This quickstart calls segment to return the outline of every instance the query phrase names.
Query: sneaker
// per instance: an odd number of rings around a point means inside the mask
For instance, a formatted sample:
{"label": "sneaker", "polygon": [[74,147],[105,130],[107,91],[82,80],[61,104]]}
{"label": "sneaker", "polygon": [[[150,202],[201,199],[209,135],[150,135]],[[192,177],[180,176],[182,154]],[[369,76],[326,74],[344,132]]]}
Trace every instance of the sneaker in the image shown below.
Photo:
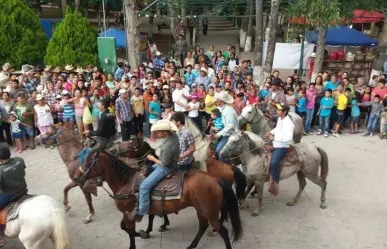
{"label": "sneaker", "polygon": [[369,136],[373,136],[374,134],[372,131]]}
{"label": "sneaker", "polygon": [[368,136],[371,135],[367,132],[366,132],[362,135],[364,136]]}
{"label": "sneaker", "polygon": [[339,138],[341,136],[337,133],[335,132],[334,131],[333,136]]}
{"label": "sneaker", "polygon": [[329,136],[328,132],[325,132],[324,135],[325,138],[328,138],[328,134]]}
{"label": "sneaker", "polygon": [[309,135],[313,135],[313,133],[311,132],[306,133]]}
{"label": "sneaker", "polygon": [[331,133],[335,133],[335,132],[332,128]]}
{"label": "sneaker", "polygon": [[305,136],[307,136],[307,133],[305,132],[302,134]]}
{"label": "sneaker", "polygon": [[317,135],[321,135],[322,134],[322,130],[320,128],[317,133]]}

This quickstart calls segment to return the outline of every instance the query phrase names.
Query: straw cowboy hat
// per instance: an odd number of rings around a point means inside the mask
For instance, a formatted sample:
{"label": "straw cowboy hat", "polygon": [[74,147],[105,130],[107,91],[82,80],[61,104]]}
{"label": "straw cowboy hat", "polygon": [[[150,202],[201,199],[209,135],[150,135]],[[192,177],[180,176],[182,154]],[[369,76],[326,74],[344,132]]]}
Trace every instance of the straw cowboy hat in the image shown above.
{"label": "straw cowboy hat", "polygon": [[158,131],[174,131],[174,132],[178,131],[178,129],[174,123],[168,120],[161,120],[159,121],[158,121],[154,124],[153,124],[151,128],[151,132]]}
{"label": "straw cowboy hat", "polygon": [[57,67],[56,66],[52,72],[57,73],[59,73],[63,71],[62,67],[58,66]]}
{"label": "straw cowboy hat", "polygon": [[24,65],[22,65],[22,74],[33,72],[35,68],[34,67],[34,66],[26,64]]}
{"label": "straw cowboy hat", "polygon": [[202,67],[200,70],[202,72],[206,72],[204,73],[208,74],[208,72],[206,68]]}
{"label": "straw cowboy hat", "polygon": [[72,65],[67,65],[66,64],[65,69],[67,72],[72,72],[74,68]]}
{"label": "straw cowboy hat", "polygon": [[9,72],[14,71],[14,70],[11,65],[10,63],[5,63],[2,67],[3,71],[5,72]]}
{"label": "straw cowboy hat", "polygon": [[228,104],[232,104],[234,101],[233,97],[226,91],[222,91],[220,92],[215,94],[215,99],[221,101],[222,101]]}
{"label": "straw cowboy hat", "polygon": [[44,69],[45,72],[50,72],[51,71],[53,67],[50,65],[46,65],[46,67]]}
{"label": "straw cowboy hat", "polygon": [[85,70],[80,66],[79,65],[75,71],[76,73],[81,74],[85,72]]}

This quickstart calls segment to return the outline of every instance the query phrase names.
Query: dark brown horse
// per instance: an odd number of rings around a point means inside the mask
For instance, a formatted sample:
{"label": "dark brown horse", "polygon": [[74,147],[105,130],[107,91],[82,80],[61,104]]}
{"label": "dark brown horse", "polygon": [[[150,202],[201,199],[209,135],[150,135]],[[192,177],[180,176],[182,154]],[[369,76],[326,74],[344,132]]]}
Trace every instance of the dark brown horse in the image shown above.
{"label": "dark brown horse", "polygon": [[[230,217],[233,233],[233,241],[236,242],[240,240],[242,235],[242,227],[237,199],[232,189],[231,185],[223,181],[218,181],[204,172],[199,170],[191,170],[185,174],[184,179],[182,196],[179,200],[151,201],[150,214],[156,215],[165,214],[177,213],[181,210],[191,206],[196,209],[199,222],[199,230],[196,236],[188,248],[191,249],[196,248],[202,236],[210,224],[220,235],[223,239],[225,243],[226,249],[232,249],[231,244],[227,230],[219,219],[219,212]],[[106,182],[110,188],[112,192],[111,196],[114,200],[117,208],[123,214],[123,218],[121,222],[121,228],[129,234],[130,242],[130,249],[135,249],[135,237],[139,235],[135,230],[135,222],[131,221],[128,216],[128,212],[133,212],[137,202],[137,199],[133,191],[135,178],[138,174],[139,169],[128,167],[124,162],[113,156],[105,152],[96,153],[75,173],[75,178],[81,185],[85,180],[98,178],[96,179],[102,186],[102,180]]]}

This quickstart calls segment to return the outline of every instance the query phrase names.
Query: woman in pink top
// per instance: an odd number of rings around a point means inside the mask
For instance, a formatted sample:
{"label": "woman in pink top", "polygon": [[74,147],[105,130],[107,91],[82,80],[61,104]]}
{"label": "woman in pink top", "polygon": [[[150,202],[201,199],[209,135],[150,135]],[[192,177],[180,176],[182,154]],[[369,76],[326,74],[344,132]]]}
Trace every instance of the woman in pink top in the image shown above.
{"label": "woman in pink top", "polygon": [[305,119],[304,128],[306,134],[312,135],[311,130],[311,126],[314,112],[315,102],[316,97],[317,93],[314,83],[311,83],[310,82],[309,87],[306,92],[306,96],[307,100],[306,108],[307,110]]}

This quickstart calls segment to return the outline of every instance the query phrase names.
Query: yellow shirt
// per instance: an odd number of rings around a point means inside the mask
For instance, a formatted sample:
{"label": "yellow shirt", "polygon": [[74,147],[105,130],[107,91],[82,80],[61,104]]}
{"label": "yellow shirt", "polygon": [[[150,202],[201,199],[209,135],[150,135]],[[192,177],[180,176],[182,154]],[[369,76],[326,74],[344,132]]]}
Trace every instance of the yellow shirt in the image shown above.
{"label": "yellow shirt", "polygon": [[[205,109],[206,113],[211,114],[211,113],[215,108],[216,110],[215,98],[214,96],[210,96],[208,93],[205,98]],[[209,105],[207,104],[211,102],[215,102],[211,105]]]}
{"label": "yellow shirt", "polygon": [[346,97],[344,93],[342,95],[341,93],[338,97],[338,101],[337,108],[339,110],[343,110],[345,109],[348,102],[348,98]]}

